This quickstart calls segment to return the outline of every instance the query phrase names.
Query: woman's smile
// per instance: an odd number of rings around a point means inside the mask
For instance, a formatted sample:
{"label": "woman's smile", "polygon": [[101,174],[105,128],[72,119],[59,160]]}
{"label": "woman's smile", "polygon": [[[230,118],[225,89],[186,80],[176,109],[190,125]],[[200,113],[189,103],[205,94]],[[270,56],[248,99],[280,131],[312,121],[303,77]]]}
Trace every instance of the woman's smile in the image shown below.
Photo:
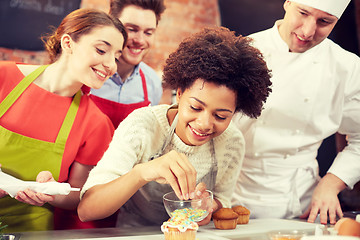
{"label": "woman's smile", "polygon": [[107,74],[103,72],[93,68],[94,71],[96,75],[101,81],[105,81],[106,80],[108,76]]}
{"label": "woman's smile", "polygon": [[193,128],[189,125],[188,124],[190,131],[191,131],[194,138],[199,141],[202,141],[206,139],[211,136],[211,133],[202,133],[199,131]]}

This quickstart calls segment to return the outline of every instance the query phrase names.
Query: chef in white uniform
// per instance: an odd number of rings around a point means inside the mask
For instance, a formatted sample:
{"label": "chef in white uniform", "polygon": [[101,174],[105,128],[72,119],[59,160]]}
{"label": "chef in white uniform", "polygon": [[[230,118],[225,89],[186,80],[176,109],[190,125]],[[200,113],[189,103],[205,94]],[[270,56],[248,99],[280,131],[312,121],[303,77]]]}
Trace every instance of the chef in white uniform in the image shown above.
{"label": "chef in white uniform", "polygon": [[[246,154],[242,170],[233,197],[233,205],[241,204],[250,209],[252,218],[293,218],[297,217],[308,218],[308,222],[314,222],[319,213],[321,223],[326,224],[328,219],[335,224],[336,216],[343,216],[337,195],[343,189],[353,187],[360,179],[360,60],[358,56],[346,51],[327,38],[348,4],[350,0],[292,0],[284,2],[285,18],[276,22],[273,28],[253,34],[254,44],[262,52],[273,75],[272,79],[273,89],[260,117],[256,119],[250,119],[239,114],[233,120],[244,134],[246,142]],[[348,136],[348,146],[338,155],[325,176],[321,180],[318,173],[317,151],[323,140],[337,131]]]}

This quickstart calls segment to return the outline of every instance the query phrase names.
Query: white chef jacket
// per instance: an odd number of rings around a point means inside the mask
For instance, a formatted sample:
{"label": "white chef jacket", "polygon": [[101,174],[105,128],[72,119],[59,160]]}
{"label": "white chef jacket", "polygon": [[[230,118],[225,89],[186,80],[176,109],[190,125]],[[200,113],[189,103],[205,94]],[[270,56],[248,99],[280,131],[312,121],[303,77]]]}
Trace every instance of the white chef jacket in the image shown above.
{"label": "white chef jacket", "polygon": [[254,40],[254,46],[260,49],[263,54],[269,68],[272,72],[272,92],[268,98],[260,117],[256,119],[251,119],[238,113],[233,120],[244,134],[246,145],[246,153],[242,170],[233,195],[232,205],[242,204],[250,209],[252,218],[274,217],[281,218],[292,218],[301,215],[310,204],[312,193],[319,179],[318,170],[317,151],[323,140],[337,131],[348,136],[349,145],[338,155],[328,172],[337,176],[351,188],[360,180],[360,61],[359,57],[343,49],[332,41],[327,39],[304,53],[290,53],[288,46],[281,38],[277,27],[281,20],[276,22],[273,28],[250,35]]}

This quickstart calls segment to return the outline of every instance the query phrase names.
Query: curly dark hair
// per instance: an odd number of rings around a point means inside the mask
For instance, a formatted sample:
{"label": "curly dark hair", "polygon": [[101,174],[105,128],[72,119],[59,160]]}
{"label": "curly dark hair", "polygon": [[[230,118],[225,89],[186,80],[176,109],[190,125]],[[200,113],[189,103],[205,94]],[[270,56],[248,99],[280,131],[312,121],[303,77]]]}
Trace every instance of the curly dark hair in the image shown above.
{"label": "curly dark hair", "polygon": [[163,77],[166,87],[177,89],[184,91],[192,86],[195,81],[199,79],[219,85],[224,85],[236,93],[236,112],[241,112],[253,118],[258,117],[261,113],[264,104],[270,92],[272,84],[270,80],[271,74],[259,50],[251,45],[252,39],[241,36],[236,36],[234,32],[224,27],[215,27],[213,28],[204,28],[202,31],[191,36],[182,41],[176,51],[170,54],[163,71]]}

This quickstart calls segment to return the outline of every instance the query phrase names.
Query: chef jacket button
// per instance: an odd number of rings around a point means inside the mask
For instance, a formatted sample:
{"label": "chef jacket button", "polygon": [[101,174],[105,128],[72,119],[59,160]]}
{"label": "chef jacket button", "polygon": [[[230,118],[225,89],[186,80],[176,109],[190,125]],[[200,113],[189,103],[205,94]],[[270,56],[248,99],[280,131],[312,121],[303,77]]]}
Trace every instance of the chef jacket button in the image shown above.
{"label": "chef jacket button", "polygon": [[284,156],[284,160],[285,159],[290,157],[290,154],[285,154]]}
{"label": "chef jacket button", "polygon": [[256,157],[258,157],[260,154],[257,152],[255,152],[254,155]]}
{"label": "chef jacket button", "polygon": [[304,101],[305,103],[309,102],[309,98],[305,98]]}

